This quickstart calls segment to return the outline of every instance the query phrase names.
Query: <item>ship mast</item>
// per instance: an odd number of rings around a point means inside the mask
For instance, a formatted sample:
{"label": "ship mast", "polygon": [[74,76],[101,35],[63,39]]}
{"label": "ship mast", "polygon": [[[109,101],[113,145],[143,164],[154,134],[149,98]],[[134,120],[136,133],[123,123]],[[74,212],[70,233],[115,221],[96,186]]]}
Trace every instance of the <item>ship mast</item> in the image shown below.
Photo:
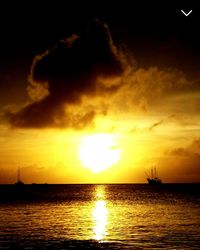
{"label": "ship mast", "polygon": [[20,167],[18,167],[18,176],[17,174],[18,179],[18,183],[21,182],[20,177],[21,172],[20,171]]}
{"label": "ship mast", "polygon": [[155,177],[156,179],[156,166],[154,169]]}
{"label": "ship mast", "polygon": [[20,180],[20,168],[18,166],[18,183]]}
{"label": "ship mast", "polygon": [[18,167],[17,175],[17,179],[18,179],[16,183],[14,184],[19,185],[25,184],[20,180],[20,167]]}
{"label": "ship mast", "polygon": [[151,179],[153,179],[153,168],[151,168]]}

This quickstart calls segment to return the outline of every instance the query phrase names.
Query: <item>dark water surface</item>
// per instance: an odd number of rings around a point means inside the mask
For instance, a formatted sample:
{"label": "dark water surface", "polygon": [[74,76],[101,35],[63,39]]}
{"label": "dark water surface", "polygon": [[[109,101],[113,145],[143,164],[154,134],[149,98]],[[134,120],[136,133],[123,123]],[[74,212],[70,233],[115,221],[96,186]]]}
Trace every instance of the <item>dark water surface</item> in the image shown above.
{"label": "dark water surface", "polygon": [[150,186],[143,184],[113,184],[109,185],[26,185],[23,187],[16,187],[13,185],[0,185],[0,249],[109,249],[200,249],[200,184],[166,184],[156,187]]}

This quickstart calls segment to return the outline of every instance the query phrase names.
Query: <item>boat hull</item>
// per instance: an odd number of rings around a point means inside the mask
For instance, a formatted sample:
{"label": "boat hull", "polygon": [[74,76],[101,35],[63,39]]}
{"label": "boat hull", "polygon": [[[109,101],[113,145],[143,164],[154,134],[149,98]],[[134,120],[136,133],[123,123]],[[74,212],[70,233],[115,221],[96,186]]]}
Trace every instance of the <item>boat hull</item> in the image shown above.
{"label": "boat hull", "polygon": [[161,180],[157,178],[153,179],[149,179],[149,177],[147,180],[150,185],[158,185],[162,184],[162,181]]}

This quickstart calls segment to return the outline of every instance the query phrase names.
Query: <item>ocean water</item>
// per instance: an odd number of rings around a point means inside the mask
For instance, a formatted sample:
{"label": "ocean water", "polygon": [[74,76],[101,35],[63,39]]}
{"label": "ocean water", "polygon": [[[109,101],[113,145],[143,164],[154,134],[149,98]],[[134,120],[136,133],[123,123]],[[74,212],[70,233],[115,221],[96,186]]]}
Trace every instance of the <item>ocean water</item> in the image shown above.
{"label": "ocean water", "polygon": [[0,249],[108,249],[200,249],[200,184],[164,184],[160,186],[150,186],[146,184],[110,184],[106,185],[26,185],[23,187],[16,187],[13,185],[0,185]]}

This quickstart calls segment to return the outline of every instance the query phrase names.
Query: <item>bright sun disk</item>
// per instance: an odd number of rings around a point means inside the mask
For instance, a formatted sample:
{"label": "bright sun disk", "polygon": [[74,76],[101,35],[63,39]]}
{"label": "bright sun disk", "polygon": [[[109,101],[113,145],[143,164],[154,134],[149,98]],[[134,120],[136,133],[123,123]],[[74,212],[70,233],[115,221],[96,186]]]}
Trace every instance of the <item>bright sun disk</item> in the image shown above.
{"label": "bright sun disk", "polygon": [[100,172],[108,168],[112,165],[116,163],[120,160],[121,150],[118,146],[117,144],[114,136],[110,134],[97,134],[93,135],[85,136],[82,140],[80,147],[79,156],[80,154],[80,160],[82,161],[83,165],[89,168],[94,172]]}

